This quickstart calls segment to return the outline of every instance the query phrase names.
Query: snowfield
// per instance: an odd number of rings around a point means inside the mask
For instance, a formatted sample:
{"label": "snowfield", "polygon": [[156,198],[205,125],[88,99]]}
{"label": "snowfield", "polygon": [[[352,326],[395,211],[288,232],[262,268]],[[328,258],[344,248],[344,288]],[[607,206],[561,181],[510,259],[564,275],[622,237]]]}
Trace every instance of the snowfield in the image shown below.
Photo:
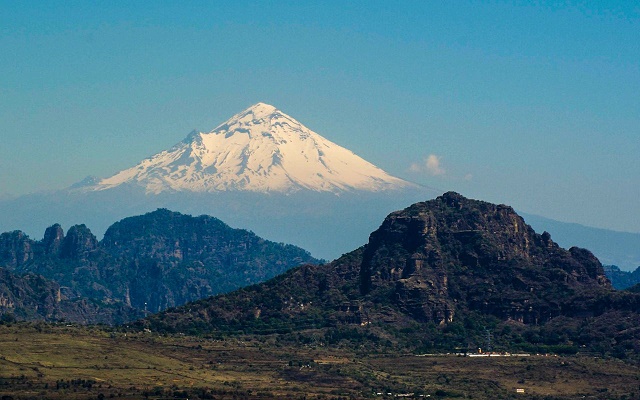
{"label": "snowfield", "polygon": [[147,193],[155,193],[182,191],[204,192],[237,191],[292,193],[301,190],[307,190],[339,194],[346,191],[359,191],[376,192],[409,188],[415,185],[389,174],[346,149],[326,139],[303,125],[298,121],[268,104],[257,103],[228,120],[208,133],[194,132],[170,149],[154,155],[131,168],[125,170],[84,189],[93,190],[105,190],[127,183],[144,187]]}

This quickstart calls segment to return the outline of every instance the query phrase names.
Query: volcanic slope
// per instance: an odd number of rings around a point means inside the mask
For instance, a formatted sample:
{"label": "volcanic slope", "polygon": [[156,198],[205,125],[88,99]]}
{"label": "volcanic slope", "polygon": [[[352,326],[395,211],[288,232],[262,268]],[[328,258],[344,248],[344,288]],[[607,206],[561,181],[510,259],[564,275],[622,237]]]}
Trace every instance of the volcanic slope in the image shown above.
{"label": "volcanic slope", "polygon": [[628,351],[638,344],[640,295],[613,291],[599,261],[588,251],[580,248],[563,249],[553,242],[548,233],[537,234],[508,206],[468,199],[450,191],[434,200],[416,204],[389,215],[378,229],[370,235],[368,244],[326,265],[298,267],[270,281],[225,295],[203,300],[150,317],[141,324],[156,330],[188,333],[225,332],[244,332],[263,333],[303,331],[315,328],[325,330],[325,340],[331,332],[350,330],[377,340],[401,343],[413,348],[473,348],[484,343],[487,329],[504,333],[493,340],[495,345],[523,347],[554,345],[575,348],[580,345],[612,351],[612,339],[617,340],[615,351]]}
{"label": "volcanic slope", "polygon": [[235,191],[291,193],[301,190],[338,193],[352,190],[370,192],[398,189],[416,186],[391,175],[344,148],[315,133],[293,118],[268,104],[257,103],[223,123],[209,133],[193,132],[180,143],[145,160],[133,167],[101,180],[88,190],[105,190],[127,183],[144,187],[147,192],[156,193],[178,191],[205,192]]}

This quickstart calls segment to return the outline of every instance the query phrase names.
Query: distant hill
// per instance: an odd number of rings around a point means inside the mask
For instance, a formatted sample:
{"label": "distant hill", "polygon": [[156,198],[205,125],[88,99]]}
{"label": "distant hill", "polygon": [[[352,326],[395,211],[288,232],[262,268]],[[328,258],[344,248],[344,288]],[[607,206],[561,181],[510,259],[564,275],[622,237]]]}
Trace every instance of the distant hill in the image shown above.
{"label": "distant hill", "polygon": [[614,265],[606,266],[605,264],[604,269],[607,276],[610,280],[614,288],[620,290],[626,289],[640,283],[640,267],[636,268],[636,270],[632,272],[628,271],[623,271],[618,267]]}
{"label": "distant hill", "polygon": [[579,246],[588,249],[594,253],[603,264],[619,266],[622,270],[631,271],[640,265],[640,233],[621,232],[585,226],[579,224],[562,222],[539,216],[523,213],[524,220],[539,232],[545,230],[551,233],[556,241],[563,247]]}
{"label": "distant hill", "polygon": [[65,235],[60,225],[56,224],[47,229],[42,241],[35,241],[19,231],[0,234],[0,264],[15,274],[38,274],[56,282],[72,297],[77,296],[102,302],[122,304],[149,313],[266,280],[300,264],[320,262],[304,250],[294,246],[265,240],[249,231],[231,228],[218,219],[207,216],[193,217],[162,209],[141,216],[126,218],[112,225],[107,231],[102,241],[98,241],[85,225],[73,225]]}
{"label": "distant hill", "polygon": [[505,348],[537,349],[553,346],[559,351],[577,351],[582,345],[605,352],[627,353],[640,338],[638,330],[624,330],[640,324],[640,295],[613,291],[599,261],[588,251],[580,248],[562,249],[546,233],[536,234],[511,207],[467,199],[451,191],[434,200],[416,204],[388,216],[378,230],[371,234],[368,244],[326,265],[298,267],[267,282],[163,312],[148,318],[141,325],[155,330],[191,333],[279,333],[296,332],[303,341],[319,335],[329,342],[343,338],[393,344],[420,350],[438,349],[476,349],[485,343],[488,331],[494,337],[493,344]]}

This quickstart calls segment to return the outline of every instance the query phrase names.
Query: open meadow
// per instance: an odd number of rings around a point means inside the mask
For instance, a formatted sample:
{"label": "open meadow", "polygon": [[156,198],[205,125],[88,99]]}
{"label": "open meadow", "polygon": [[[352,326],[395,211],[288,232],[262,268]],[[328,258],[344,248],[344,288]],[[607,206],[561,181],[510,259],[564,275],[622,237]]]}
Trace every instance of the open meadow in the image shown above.
{"label": "open meadow", "polygon": [[617,359],[604,359],[586,355],[561,357],[549,356],[473,357],[450,355],[421,355],[362,352],[320,345],[294,345],[281,341],[278,336],[207,339],[185,336],[160,336],[150,332],[131,333],[106,331],[95,328],[38,324],[12,324],[0,326],[0,395],[4,399],[98,399],[106,398],[135,399],[199,398],[204,399],[259,398],[454,398],[499,399],[521,398],[534,399],[579,398],[638,399],[640,391],[640,367]]}

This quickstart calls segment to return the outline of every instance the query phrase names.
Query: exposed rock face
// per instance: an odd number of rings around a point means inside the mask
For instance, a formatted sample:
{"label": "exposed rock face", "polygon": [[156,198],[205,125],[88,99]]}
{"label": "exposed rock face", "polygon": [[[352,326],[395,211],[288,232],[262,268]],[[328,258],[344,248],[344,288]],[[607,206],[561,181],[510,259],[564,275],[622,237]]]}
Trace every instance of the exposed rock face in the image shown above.
{"label": "exposed rock face", "polygon": [[365,295],[394,285],[394,303],[420,321],[451,322],[457,309],[464,307],[527,323],[535,323],[547,320],[562,313],[556,295],[575,289],[610,289],[610,285],[598,260],[587,250],[573,248],[568,251],[561,248],[551,240],[548,233],[537,235],[511,207],[467,199],[456,193],[449,192],[431,202],[418,203],[404,210],[389,215],[378,230],[372,234],[363,257],[361,269],[361,292]]}
{"label": "exposed rock face", "polygon": [[67,258],[79,260],[86,260],[90,253],[98,248],[98,242],[96,238],[86,226],[84,224],[72,226],[62,242],[60,253],[61,258]]}
{"label": "exposed rock face", "polygon": [[21,276],[14,274],[4,268],[0,268],[0,315],[9,315],[22,320],[37,320],[54,321],[63,320],[69,322],[88,324],[103,323],[120,323],[137,318],[142,317],[143,313],[121,304],[106,305],[77,298],[72,300],[61,294],[60,285],[39,275],[29,273]]}
{"label": "exposed rock face", "polygon": [[154,312],[265,280],[305,262],[318,262],[307,252],[294,246],[275,243],[263,239],[248,231],[231,228],[216,218],[204,216],[193,217],[163,209],[142,216],[127,218],[112,225],[100,243],[85,225],[72,226],[66,236],[58,224],[48,227],[42,241],[34,241],[18,231],[0,235],[0,265],[20,274],[34,273],[59,282],[61,295],[71,299],[84,297],[108,303],[127,305],[146,312]]}
{"label": "exposed rock face", "polygon": [[64,238],[64,232],[62,228],[59,224],[54,224],[54,225],[46,229],[42,243],[45,253],[45,254],[54,256],[59,254],[61,249]]}
{"label": "exposed rock face", "polygon": [[33,258],[33,242],[23,232],[17,231],[13,231],[0,234],[0,258],[4,264],[12,268],[16,268],[23,265]]}

